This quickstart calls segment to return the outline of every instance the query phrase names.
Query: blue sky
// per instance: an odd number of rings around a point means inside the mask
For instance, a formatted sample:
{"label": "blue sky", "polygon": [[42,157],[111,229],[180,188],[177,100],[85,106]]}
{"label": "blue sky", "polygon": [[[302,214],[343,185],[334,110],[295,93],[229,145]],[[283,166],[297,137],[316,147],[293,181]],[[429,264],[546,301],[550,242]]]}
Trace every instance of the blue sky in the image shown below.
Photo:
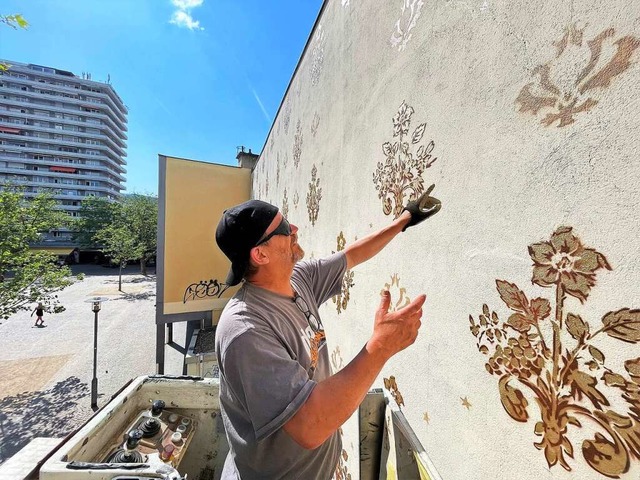
{"label": "blue sky", "polygon": [[127,192],[157,194],[158,154],[235,165],[236,146],[243,145],[259,153],[321,5],[320,0],[2,0],[1,14],[21,13],[30,24],[27,31],[0,28],[0,58],[55,67],[76,73],[90,72],[93,80],[105,81],[109,75],[113,86],[129,108]]}

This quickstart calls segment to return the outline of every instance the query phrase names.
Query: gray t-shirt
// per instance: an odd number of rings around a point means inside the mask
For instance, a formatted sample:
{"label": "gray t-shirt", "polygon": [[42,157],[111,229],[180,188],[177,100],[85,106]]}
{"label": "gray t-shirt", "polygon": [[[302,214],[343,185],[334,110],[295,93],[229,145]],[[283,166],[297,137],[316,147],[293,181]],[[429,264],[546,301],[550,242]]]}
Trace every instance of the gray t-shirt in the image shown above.
{"label": "gray t-shirt", "polygon": [[[292,297],[282,295],[245,283],[223,310],[216,332],[216,350],[220,371],[220,400],[222,417],[231,449],[225,462],[221,479],[330,479],[334,472],[341,450],[340,435],[336,432],[319,447],[313,450],[307,450],[298,445],[282,428],[306,401],[316,384],[331,375],[331,370],[324,332],[318,311],[318,306],[340,292],[342,281],[346,268],[346,257],[342,251],[324,259],[299,262],[294,268],[291,283],[297,295],[304,299],[298,306]],[[306,306],[317,321],[305,314]]]}

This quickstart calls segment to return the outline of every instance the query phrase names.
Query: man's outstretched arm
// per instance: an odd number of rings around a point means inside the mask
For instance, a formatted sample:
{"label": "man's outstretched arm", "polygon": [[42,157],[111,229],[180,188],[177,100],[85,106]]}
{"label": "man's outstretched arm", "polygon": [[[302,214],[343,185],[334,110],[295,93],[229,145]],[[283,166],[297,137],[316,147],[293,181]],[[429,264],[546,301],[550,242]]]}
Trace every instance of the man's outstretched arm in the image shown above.
{"label": "man's outstretched arm", "polygon": [[409,227],[418,224],[436,213],[441,209],[441,201],[429,195],[436,185],[431,185],[418,199],[410,202],[405,206],[401,215],[390,225],[357,241],[350,245],[345,249],[345,253],[347,262],[347,270],[370,259],[378,253],[399,233]]}
{"label": "man's outstretched arm", "polygon": [[411,214],[407,211],[403,211],[403,213],[389,225],[349,245],[345,249],[345,253],[347,264],[347,269],[350,269],[368,260],[373,257],[378,253],[399,233],[408,225],[411,220]]}

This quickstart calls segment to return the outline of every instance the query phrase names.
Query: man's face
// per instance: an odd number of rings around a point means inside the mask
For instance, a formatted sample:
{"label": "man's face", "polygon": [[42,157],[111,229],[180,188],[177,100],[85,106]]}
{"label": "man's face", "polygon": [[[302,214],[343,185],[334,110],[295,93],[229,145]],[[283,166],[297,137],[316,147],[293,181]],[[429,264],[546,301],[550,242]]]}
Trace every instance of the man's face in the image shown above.
{"label": "man's face", "polygon": [[[295,224],[290,224],[282,217],[282,223],[288,224],[290,228],[289,236],[284,233],[280,234],[277,233],[270,237],[266,245],[274,262],[281,262],[288,268],[292,268],[296,263],[304,258],[304,251],[298,243],[298,228]],[[276,230],[284,230],[283,225],[279,224]]]}

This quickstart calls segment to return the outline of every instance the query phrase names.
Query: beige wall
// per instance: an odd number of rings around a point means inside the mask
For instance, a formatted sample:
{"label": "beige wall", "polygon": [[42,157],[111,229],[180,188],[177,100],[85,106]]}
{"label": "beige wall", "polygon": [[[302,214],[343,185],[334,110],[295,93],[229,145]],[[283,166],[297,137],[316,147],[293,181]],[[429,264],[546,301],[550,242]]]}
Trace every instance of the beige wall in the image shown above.
{"label": "beige wall", "polygon": [[[395,0],[374,3],[357,0],[327,0],[253,174],[254,196],[278,204],[300,229],[300,240],[310,256],[324,256],[390,222],[407,198],[435,182],[434,195],[443,201],[442,211],[422,226],[408,230],[378,257],[349,273],[342,295],[321,309],[334,368],[342,368],[368,339],[380,290],[387,285],[399,305],[423,292],[427,294],[424,324],[417,342],[388,363],[378,381],[393,374],[406,404],[403,410],[443,478],[560,479],[640,476],[640,289],[640,211],[638,146],[640,85],[640,3],[629,1],[451,1]],[[357,440],[353,421],[343,429],[348,472],[357,478]]]}
{"label": "beige wall", "polygon": [[246,169],[168,157],[163,157],[166,163],[164,246],[164,314],[208,311],[221,308],[238,288],[227,289],[224,283],[231,264],[215,244],[215,230],[219,219],[226,208],[250,199],[250,170]]}

